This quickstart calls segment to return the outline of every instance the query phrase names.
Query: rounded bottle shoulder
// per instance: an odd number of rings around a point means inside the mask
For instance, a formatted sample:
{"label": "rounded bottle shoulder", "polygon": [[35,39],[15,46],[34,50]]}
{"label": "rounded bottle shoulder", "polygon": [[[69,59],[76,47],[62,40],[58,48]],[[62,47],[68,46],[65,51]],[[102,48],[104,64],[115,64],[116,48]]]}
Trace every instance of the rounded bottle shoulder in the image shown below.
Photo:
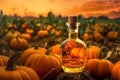
{"label": "rounded bottle shoulder", "polygon": [[81,45],[85,48],[86,48],[86,44],[81,40],[79,38],[77,39],[68,39],[70,38],[67,39],[61,43],[60,48],[62,48],[67,44],[71,45],[80,44]]}

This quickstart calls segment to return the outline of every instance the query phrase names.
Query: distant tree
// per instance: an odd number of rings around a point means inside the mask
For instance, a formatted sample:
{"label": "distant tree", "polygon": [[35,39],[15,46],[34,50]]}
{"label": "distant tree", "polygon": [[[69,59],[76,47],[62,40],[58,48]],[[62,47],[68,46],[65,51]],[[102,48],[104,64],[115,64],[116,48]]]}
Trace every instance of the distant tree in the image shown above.
{"label": "distant tree", "polygon": [[78,15],[78,20],[84,19],[83,18],[83,16],[82,15]]}
{"label": "distant tree", "polygon": [[55,18],[54,14],[50,11],[50,13],[49,11],[47,16],[48,24],[52,24],[53,23]]}
{"label": "distant tree", "polygon": [[0,10],[0,16],[3,16],[3,10]]}
{"label": "distant tree", "polygon": [[108,19],[108,17],[103,15],[101,16],[99,16],[98,19]]}
{"label": "distant tree", "polygon": [[44,17],[41,15],[39,15],[39,21],[41,24]]}

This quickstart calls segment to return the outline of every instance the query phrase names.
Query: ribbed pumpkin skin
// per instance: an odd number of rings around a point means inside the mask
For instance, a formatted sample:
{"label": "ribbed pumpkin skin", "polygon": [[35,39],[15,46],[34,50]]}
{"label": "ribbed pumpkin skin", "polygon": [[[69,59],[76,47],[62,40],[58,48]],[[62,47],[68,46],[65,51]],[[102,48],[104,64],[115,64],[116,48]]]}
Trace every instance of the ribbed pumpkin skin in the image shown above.
{"label": "ribbed pumpkin skin", "polygon": [[10,42],[9,44],[12,49],[19,50],[28,48],[28,44],[29,44],[27,40],[23,38],[18,38],[20,37],[17,38],[13,38]]}
{"label": "ribbed pumpkin skin", "polygon": [[0,55],[0,66],[5,66],[7,63],[9,58],[6,56]]}
{"label": "ribbed pumpkin skin", "polygon": [[112,70],[112,79],[115,80],[120,80],[120,61],[119,61],[115,63]]}
{"label": "ribbed pumpkin skin", "polygon": [[118,38],[119,34],[119,33],[115,31],[111,31],[109,32],[108,32],[107,36],[109,40],[116,40]]}
{"label": "ribbed pumpkin skin", "polygon": [[91,72],[92,76],[102,79],[106,77],[110,77],[111,75],[111,71],[113,67],[113,66],[112,62],[109,61],[104,59],[98,60],[100,59],[92,59],[88,60],[88,62],[86,64],[85,69]]}
{"label": "ribbed pumpkin skin", "polygon": [[22,34],[18,31],[12,32],[11,31],[7,33],[4,38],[6,42],[7,40],[8,44],[12,39]]}
{"label": "ribbed pumpkin skin", "polygon": [[42,54],[46,54],[44,53],[48,50],[44,48],[37,47],[37,49],[34,48],[36,47],[32,47],[30,48],[29,48],[23,51],[23,53],[21,57],[23,62],[24,65],[24,63],[27,59],[27,58],[33,54],[37,53]]}
{"label": "ribbed pumpkin skin", "polygon": [[6,66],[0,66],[0,80],[40,80],[40,79],[34,70],[30,68],[22,66],[16,66],[16,70],[10,71],[5,70]]}
{"label": "ribbed pumpkin skin", "polygon": [[[60,60],[56,57],[51,55],[41,54],[34,54],[30,56],[29,57],[26,61],[24,65],[25,66],[27,66],[33,68],[38,74],[40,78],[41,78],[53,68],[57,68],[55,69],[59,71],[60,69],[61,71],[61,67],[60,63],[61,65]],[[54,76],[54,77],[57,75],[51,75],[51,77],[50,78]]]}
{"label": "ribbed pumpkin skin", "polygon": [[51,50],[50,54],[56,54],[60,55],[61,53],[60,44],[56,44],[51,47]]}
{"label": "ribbed pumpkin skin", "polygon": [[100,48],[96,46],[92,46],[88,47],[86,52],[87,58],[88,59],[98,59],[99,57],[100,52]]}

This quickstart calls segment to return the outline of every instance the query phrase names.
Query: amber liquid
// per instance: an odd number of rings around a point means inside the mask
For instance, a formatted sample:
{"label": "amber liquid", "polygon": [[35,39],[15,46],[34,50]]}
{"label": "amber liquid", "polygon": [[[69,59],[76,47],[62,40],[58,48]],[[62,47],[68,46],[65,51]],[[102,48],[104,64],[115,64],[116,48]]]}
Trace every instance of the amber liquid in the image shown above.
{"label": "amber liquid", "polygon": [[69,37],[72,37],[66,40],[61,44],[62,58],[62,67],[64,71],[64,72],[71,73],[78,73],[83,71],[86,63],[86,55],[85,50],[86,52],[86,47],[84,42],[77,38],[78,37],[78,33],[69,33]]}

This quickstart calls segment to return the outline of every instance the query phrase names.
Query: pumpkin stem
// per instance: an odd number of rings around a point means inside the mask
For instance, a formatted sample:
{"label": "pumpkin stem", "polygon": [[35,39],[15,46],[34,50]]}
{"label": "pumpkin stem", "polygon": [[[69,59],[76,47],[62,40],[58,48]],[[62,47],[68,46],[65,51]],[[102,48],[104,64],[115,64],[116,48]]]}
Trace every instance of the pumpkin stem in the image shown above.
{"label": "pumpkin stem", "polygon": [[47,48],[46,55],[47,55],[51,54],[49,53],[53,51],[50,50],[52,50],[50,47],[48,50]]}
{"label": "pumpkin stem", "polygon": [[16,38],[18,42],[20,42],[19,37],[19,35],[17,35]]}
{"label": "pumpkin stem", "polygon": [[35,45],[34,48],[35,50],[38,49],[38,45]]}
{"label": "pumpkin stem", "polygon": [[7,65],[6,70],[11,71],[12,70],[16,70],[16,69],[15,65],[17,60],[21,55],[21,51],[18,52],[12,55],[8,61]]}
{"label": "pumpkin stem", "polygon": [[13,27],[9,29],[13,34],[15,31],[15,29]]}

